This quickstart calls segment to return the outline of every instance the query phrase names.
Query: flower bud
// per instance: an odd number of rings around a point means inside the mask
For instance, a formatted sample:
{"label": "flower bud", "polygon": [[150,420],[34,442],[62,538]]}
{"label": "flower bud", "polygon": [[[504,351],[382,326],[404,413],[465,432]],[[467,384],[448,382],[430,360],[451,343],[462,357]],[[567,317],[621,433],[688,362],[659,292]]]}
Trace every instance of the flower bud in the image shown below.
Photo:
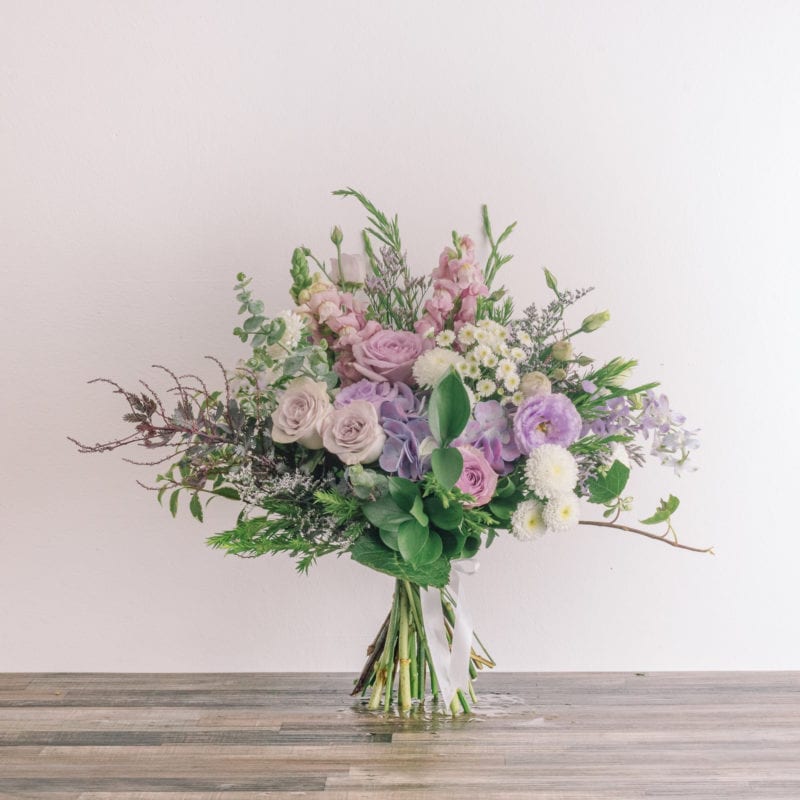
{"label": "flower bud", "polygon": [[561,381],[565,379],[567,375],[566,371],[564,369],[558,368],[551,371],[550,375],[553,381]]}
{"label": "flower bud", "polygon": [[547,376],[540,372],[535,371],[526,374],[522,376],[519,388],[525,398],[546,395],[551,393],[551,383]]}
{"label": "flower bud", "polygon": [[339,226],[335,226],[332,230],[330,236],[331,241],[335,246],[339,246],[343,240],[343,234]]}
{"label": "flower bud", "polygon": [[584,332],[593,332],[610,320],[610,314],[607,310],[590,315],[586,318],[585,318],[581,326],[581,330]]}
{"label": "flower bud", "polygon": [[557,342],[552,346],[551,351],[553,358],[559,361],[570,361],[573,357],[574,352],[572,344],[567,340],[563,340],[558,342]]}
{"label": "flower bud", "polygon": [[585,355],[581,355],[576,359],[577,363],[581,366],[587,366],[592,363],[593,363],[594,359],[590,357]]}

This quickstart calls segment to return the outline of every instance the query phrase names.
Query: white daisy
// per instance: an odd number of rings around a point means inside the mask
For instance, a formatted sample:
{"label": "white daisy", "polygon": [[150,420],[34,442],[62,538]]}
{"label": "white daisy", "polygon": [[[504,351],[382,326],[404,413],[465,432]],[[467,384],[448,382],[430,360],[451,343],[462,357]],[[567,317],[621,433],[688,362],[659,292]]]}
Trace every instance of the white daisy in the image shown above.
{"label": "white daisy", "polygon": [[504,381],[507,378],[512,375],[517,375],[517,368],[513,361],[504,357],[498,362],[496,373],[498,380]]}
{"label": "white daisy", "polygon": [[451,330],[444,330],[436,335],[435,339],[437,346],[446,348],[452,345],[455,340],[455,333]]}
{"label": "white daisy", "polygon": [[493,381],[486,379],[481,379],[476,384],[476,392],[481,397],[488,397],[494,394],[497,390],[497,386]]}
{"label": "white daisy", "polygon": [[512,392],[516,391],[520,385],[520,378],[517,373],[513,373],[504,378],[503,381],[505,388]]}

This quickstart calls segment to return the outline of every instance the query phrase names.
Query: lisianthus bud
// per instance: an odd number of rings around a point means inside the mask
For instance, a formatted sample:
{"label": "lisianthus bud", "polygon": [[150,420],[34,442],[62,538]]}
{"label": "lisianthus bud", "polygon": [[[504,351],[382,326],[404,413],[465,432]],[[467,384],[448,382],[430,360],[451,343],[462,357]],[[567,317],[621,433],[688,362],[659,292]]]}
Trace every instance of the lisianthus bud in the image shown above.
{"label": "lisianthus bud", "polygon": [[584,332],[593,332],[610,320],[610,314],[607,310],[590,315],[586,318],[585,318],[581,326],[581,330]]}
{"label": "lisianthus bud", "polygon": [[330,238],[333,244],[337,246],[341,244],[343,240],[343,234],[339,226],[335,226],[331,232]]}
{"label": "lisianthus bud", "polygon": [[520,390],[525,398],[545,395],[551,393],[551,383],[547,376],[540,372],[536,371],[525,374],[521,377]]}
{"label": "lisianthus bud", "polygon": [[558,368],[551,371],[550,376],[553,381],[561,381],[565,379],[567,374],[565,370],[560,368]]}
{"label": "lisianthus bud", "polygon": [[592,363],[593,363],[594,359],[590,357],[585,355],[581,355],[576,359],[577,363],[581,366],[587,366]]}
{"label": "lisianthus bud", "polygon": [[346,283],[362,285],[366,277],[366,262],[364,257],[359,255],[340,253],[340,259],[334,258],[330,259],[330,271],[331,279],[338,284]]}
{"label": "lisianthus bud", "polygon": [[562,340],[554,344],[551,349],[551,353],[554,359],[561,361],[571,361],[574,353],[572,344],[567,340]]}

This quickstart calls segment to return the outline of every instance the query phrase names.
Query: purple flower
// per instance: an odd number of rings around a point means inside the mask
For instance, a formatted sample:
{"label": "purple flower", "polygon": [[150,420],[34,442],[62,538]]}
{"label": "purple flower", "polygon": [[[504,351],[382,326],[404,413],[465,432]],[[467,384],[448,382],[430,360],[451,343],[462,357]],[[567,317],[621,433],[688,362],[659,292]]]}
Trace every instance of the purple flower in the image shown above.
{"label": "purple flower", "polygon": [[497,484],[498,476],[480,450],[468,445],[458,448],[463,458],[463,467],[461,475],[455,486],[473,497],[473,501],[464,503],[465,508],[472,508],[487,504],[492,500]]}
{"label": "purple flower", "polygon": [[375,407],[376,411],[380,411],[382,404],[387,401],[392,401],[397,397],[398,391],[391,383],[384,381],[376,383],[365,378],[340,389],[334,400],[334,407],[341,408],[356,400],[365,400],[369,402]]}
{"label": "purple flower", "polygon": [[523,401],[516,413],[514,421],[514,431],[517,444],[522,453],[527,454],[544,443],[555,444],[567,447],[578,439],[581,432],[582,420],[573,403],[564,394],[551,394],[542,396],[531,397]]}
{"label": "purple flower", "polygon": [[420,446],[423,440],[431,435],[429,423],[424,417],[419,416],[420,403],[410,388],[405,383],[396,383],[397,395],[394,400],[384,402],[381,407],[381,423],[387,438],[379,462],[381,468],[388,472],[413,480],[419,480],[430,468],[430,456],[420,453]]}
{"label": "purple flower", "polygon": [[412,366],[421,353],[433,346],[433,342],[414,332],[388,329],[382,329],[377,331],[368,338],[353,345],[352,350],[354,362],[353,367],[365,377],[375,381],[412,381]]}
{"label": "purple flower", "polygon": [[501,403],[493,400],[476,403],[473,412],[474,419],[470,420],[463,433],[453,444],[457,446],[462,445],[470,445],[481,451],[494,471],[502,475],[510,473],[513,469],[513,463],[520,455],[507,414]]}

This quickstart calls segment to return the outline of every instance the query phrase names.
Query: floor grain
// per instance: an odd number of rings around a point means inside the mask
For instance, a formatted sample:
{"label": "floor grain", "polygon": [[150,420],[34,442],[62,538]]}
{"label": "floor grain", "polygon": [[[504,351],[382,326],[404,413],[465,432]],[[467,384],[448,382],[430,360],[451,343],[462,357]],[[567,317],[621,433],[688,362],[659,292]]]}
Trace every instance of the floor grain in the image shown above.
{"label": "floor grain", "polygon": [[275,800],[301,797],[331,800],[390,800],[474,798],[556,800],[789,800],[800,800],[800,673],[498,673],[479,676],[480,700],[474,716],[454,718],[428,711],[407,717],[375,715],[348,695],[354,677],[340,674],[0,674],[0,800]]}

